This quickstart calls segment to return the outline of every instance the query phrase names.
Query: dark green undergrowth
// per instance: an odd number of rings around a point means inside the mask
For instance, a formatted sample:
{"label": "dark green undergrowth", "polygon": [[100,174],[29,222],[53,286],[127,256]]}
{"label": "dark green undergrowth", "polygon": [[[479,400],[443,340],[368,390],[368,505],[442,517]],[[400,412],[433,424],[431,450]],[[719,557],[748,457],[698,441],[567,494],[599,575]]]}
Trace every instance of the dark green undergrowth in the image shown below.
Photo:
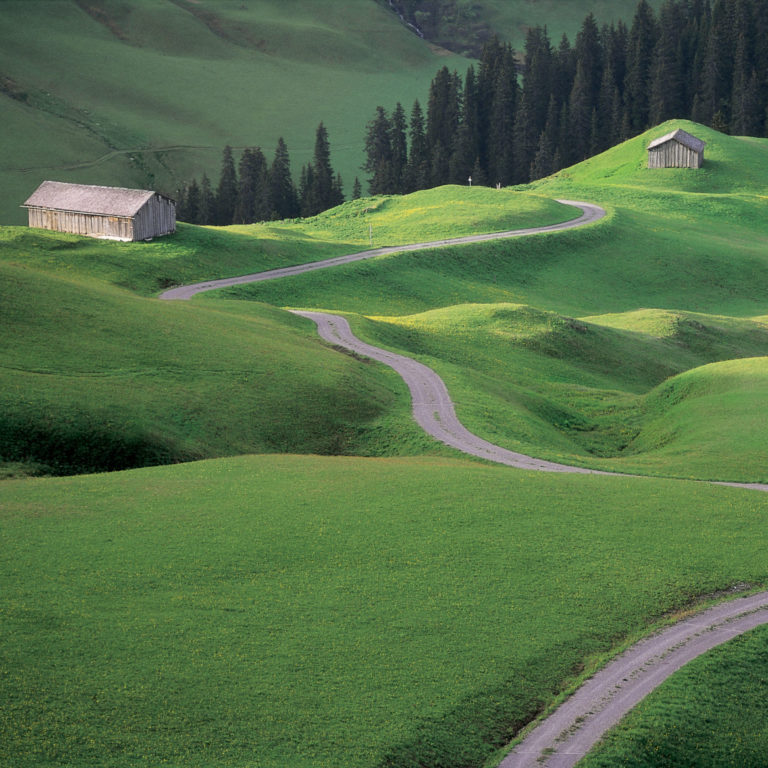
{"label": "dark green undergrowth", "polygon": [[732,640],[688,664],[642,702],[579,764],[579,768],[655,768],[695,766],[699,768],[762,768],[768,751],[768,629],[761,627]]}
{"label": "dark green undergrowth", "polygon": [[308,766],[479,766],[583,671],[592,669],[619,642],[646,632],[650,624],[697,597],[743,581],[763,584],[768,576],[763,540],[768,498],[763,494],[681,481],[540,474],[447,459],[381,459],[263,456],[216,460],[93,476],[6,481],[0,489],[0,645],[4,654],[0,681],[0,763],[22,767],[90,765],[114,768],[131,765]]}

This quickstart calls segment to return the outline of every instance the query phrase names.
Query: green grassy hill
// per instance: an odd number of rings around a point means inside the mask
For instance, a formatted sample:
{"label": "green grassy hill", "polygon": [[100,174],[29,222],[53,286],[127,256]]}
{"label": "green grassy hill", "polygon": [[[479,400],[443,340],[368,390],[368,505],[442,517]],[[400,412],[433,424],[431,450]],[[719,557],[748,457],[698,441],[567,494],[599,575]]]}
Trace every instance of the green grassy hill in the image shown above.
{"label": "green grassy hill", "polygon": [[[370,768],[483,765],[527,722],[617,647],[695,599],[738,583],[768,583],[763,537],[767,496],[752,492],[664,478],[541,475],[465,460],[420,435],[410,422],[405,388],[393,373],[325,346],[310,324],[281,310],[287,306],[345,311],[359,335],[429,362],[444,376],[466,424],[489,439],[548,458],[649,474],[763,481],[767,321],[768,229],[764,216],[768,141],[721,136],[698,125],[674,122],[709,142],[704,173],[645,170],[645,143],[672,128],[668,123],[601,156],[520,191],[444,189],[405,198],[349,203],[314,220],[248,228],[181,228],[178,236],[146,244],[112,243],[4,227],[1,289],[3,409],[11,446],[47,434],[48,455],[19,450],[5,474],[36,468],[68,470],[62,445],[125,458],[134,445],[161,461],[253,451],[345,451],[391,457],[247,456],[83,477],[7,480],[0,484],[0,643],[6,660],[0,682],[0,762],[24,765],[159,765],[366,766]],[[365,245],[367,221],[382,240],[400,242],[432,228],[461,232],[567,219],[554,197],[591,200],[608,208],[609,216],[589,228],[516,240],[401,254],[169,304],[150,298],[168,285],[322,258]]]}
{"label": "green grassy hill", "polygon": [[612,768],[619,765],[629,768],[642,768],[659,764],[658,755],[663,755],[666,763],[675,765],[694,764],[703,768],[720,768],[727,765],[760,766],[768,749],[768,735],[765,728],[768,693],[768,629],[761,627],[720,647],[690,663],[638,705],[583,763],[579,768]]}
{"label": "green grassy hill", "polygon": [[31,4],[25,0],[9,0],[0,4],[0,98],[5,139],[0,157],[0,223],[22,223],[24,213],[18,208],[43,178],[88,183],[118,183],[124,186],[156,187],[169,193],[204,169],[217,179],[223,145],[261,146],[270,158],[280,135],[287,141],[295,175],[311,157],[316,126],[323,120],[329,131],[334,164],[344,177],[349,191],[361,164],[364,127],[379,102],[391,106],[400,99],[408,108],[415,98],[424,99],[433,74],[443,64],[463,70],[467,61],[435,50],[406,30],[392,13],[371,0],[294,2],[222,0],[163,2],[152,0],[43,0]]}

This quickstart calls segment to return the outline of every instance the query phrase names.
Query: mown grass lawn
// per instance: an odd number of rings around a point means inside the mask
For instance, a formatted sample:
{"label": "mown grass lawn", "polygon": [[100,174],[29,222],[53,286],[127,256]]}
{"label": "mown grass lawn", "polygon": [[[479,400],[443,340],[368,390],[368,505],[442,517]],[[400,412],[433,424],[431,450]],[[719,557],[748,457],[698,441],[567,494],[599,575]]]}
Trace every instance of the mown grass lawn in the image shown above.
{"label": "mown grass lawn", "polygon": [[227,459],[96,476],[4,482],[0,490],[0,564],[3,665],[0,757],[7,766],[95,765],[368,766],[427,764],[450,766],[479,764],[572,679],[621,641],[696,597],[739,581],[764,582],[768,573],[762,537],[768,501],[762,494],[680,481],[543,475],[447,459],[373,459],[266,456]]}

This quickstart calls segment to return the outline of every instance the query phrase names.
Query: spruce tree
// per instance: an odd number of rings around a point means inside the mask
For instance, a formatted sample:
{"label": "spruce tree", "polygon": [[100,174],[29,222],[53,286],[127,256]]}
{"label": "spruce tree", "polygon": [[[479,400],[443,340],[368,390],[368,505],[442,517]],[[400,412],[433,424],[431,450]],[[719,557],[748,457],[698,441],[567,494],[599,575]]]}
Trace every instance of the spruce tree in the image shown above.
{"label": "spruce tree", "polygon": [[296,191],[291,175],[289,154],[284,139],[280,137],[277,144],[274,157],[269,174],[269,181],[271,212],[270,218],[275,219],[295,218],[298,214],[298,203]]}
{"label": "spruce tree", "polygon": [[430,180],[433,187],[449,182],[449,162],[456,134],[459,126],[460,108],[460,78],[444,67],[439,70],[430,87],[427,114],[426,136],[430,154]]}
{"label": "spruce tree", "polygon": [[411,111],[409,131],[410,148],[406,174],[406,191],[411,192],[427,188],[429,183],[429,156],[425,131],[425,123],[422,109],[420,103],[416,100]]}
{"label": "spruce tree", "polygon": [[683,101],[683,86],[684,74],[681,69],[680,52],[680,35],[683,24],[683,17],[675,0],[665,0],[660,11],[659,24],[660,32],[653,54],[650,72],[649,97],[649,123],[654,125],[672,118],[686,115],[686,110]]}
{"label": "spruce tree", "polygon": [[352,194],[352,199],[355,200],[362,198],[362,189],[361,184],[357,175],[354,180]]}
{"label": "spruce tree", "polygon": [[228,144],[224,149],[222,155],[222,169],[216,195],[216,225],[228,225],[233,223],[237,203],[238,183],[232,149]]}
{"label": "spruce tree", "polygon": [[368,123],[366,132],[365,145],[366,160],[362,168],[371,175],[368,179],[369,191],[370,195],[391,194],[393,190],[391,131],[391,124],[386,111],[382,106],[377,106],[375,117]]}
{"label": "spruce tree", "polygon": [[316,138],[312,163],[314,188],[312,196],[313,202],[310,215],[315,215],[336,205],[339,197],[334,189],[334,173],[331,165],[330,154],[330,146],[327,129],[321,121],[316,131]]}
{"label": "spruce tree", "polygon": [[269,219],[271,211],[269,203],[268,174],[267,162],[260,147],[244,149],[238,167],[239,183],[238,200],[235,212],[235,223],[250,223]]}
{"label": "spruce tree", "polygon": [[392,114],[390,127],[391,165],[391,189],[396,194],[404,194],[406,190],[406,177],[408,161],[407,138],[407,118],[402,105],[398,102]]}
{"label": "spruce tree", "polygon": [[590,87],[583,66],[579,60],[576,75],[569,99],[569,112],[572,153],[572,159],[577,162],[586,158],[589,154],[592,123],[592,106],[589,99]]}
{"label": "spruce tree", "polygon": [[638,134],[649,126],[649,89],[651,64],[657,37],[657,28],[654,13],[646,0],[640,0],[633,21],[628,38],[627,69],[624,91],[631,131]]}
{"label": "spruce tree", "polygon": [[197,223],[202,224],[212,224],[214,219],[216,207],[216,200],[209,177],[204,173],[202,177],[200,186],[199,203],[197,218]]}
{"label": "spruce tree", "polygon": [[[488,171],[490,183],[505,186],[516,182],[518,175],[515,163],[514,140],[514,127],[519,95],[519,90],[515,65],[511,50],[507,48],[499,68],[491,108],[488,147]],[[528,171],[524,168],[523,173]]]}
{"label": "spruce tree", "polygon": [[186,191],[185,208],[184,212],[188,223],[196,224],[205,223],[200,221],[200,189],[197,180],[193,179]]}

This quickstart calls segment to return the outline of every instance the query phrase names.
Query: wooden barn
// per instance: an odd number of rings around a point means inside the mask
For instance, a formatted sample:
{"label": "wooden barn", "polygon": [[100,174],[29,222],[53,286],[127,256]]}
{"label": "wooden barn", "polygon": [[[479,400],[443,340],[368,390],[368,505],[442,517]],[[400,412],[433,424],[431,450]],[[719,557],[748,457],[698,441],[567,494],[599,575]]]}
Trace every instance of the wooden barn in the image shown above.
{"label": "wooden barn", "polygon": [[176,224],[175,201],[153,191],[68,183],[45,180],[24,204],[29,213],[29,226],[101,238],[128,241],[144,240],[175,232]]}
{"label": "wooden barn", "polygon": [[690,168],[697,169],[702,167],[705,142],[681,129],[678,129],[655,140],[648,145],[648,168]]}

